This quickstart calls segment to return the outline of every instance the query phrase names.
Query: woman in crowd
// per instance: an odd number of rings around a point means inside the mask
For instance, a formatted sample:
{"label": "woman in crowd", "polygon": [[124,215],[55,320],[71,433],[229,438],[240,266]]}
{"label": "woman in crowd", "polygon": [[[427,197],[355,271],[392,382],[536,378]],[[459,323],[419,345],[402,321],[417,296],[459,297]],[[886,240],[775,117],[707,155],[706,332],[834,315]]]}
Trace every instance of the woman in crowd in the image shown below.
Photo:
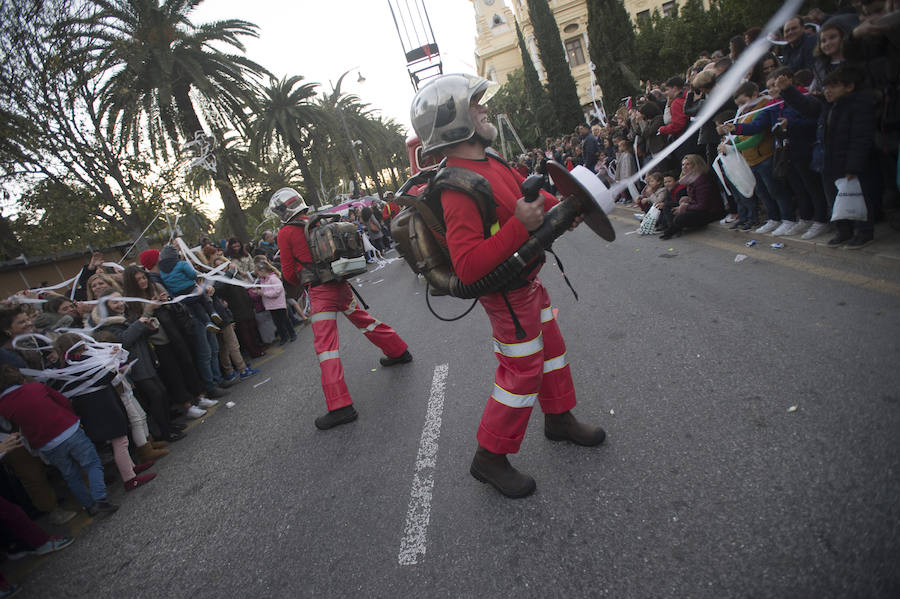
{"label": "woman in crowd", "polygon": [[[216,404],[203,397],[203,385],[193,361],[189,343],[186,339],[195,329],[189,311],[179,303],[161,305],[139,302],[130,302],[127,307],[129,321],[134,321],[144,317],[158,320],[158,326],[150,331],[148,337],[158,361],[157,373],[168,393],[170,404],[179,405],[189,418],[198,418],[205,414],[205,408]],[[130,265],[123,274],[125,296],[164,302],[170,299],[165,289],[152,281],[142,267]]]}
{"label": "woman in crowd", "polygon": [[[102,378],[91,385],[92,390],[73,396],[67,396],[87,435],[93,443],[102,445],[108,441],[112,447],[115,462],[126,491],[131,491],[155,478],[156,473],[140,474],[154,465],[153,461],[135,465],[128,451],[128,424],[124,406],[112,384],[115,375],[108,371]],[[79,346],[82,338],[74,333],[66,333],[57,338],[54,345],[59,357],[59,366],[63,368],[84,359],[83,346]]]}
{"label": "woman in crowd", "polygon": [[104,294],[107,290],[112,289],[117,291],[121,291],[121,284],[117,277],[102,272],[98,272],[88,278],[87,283],[87,295],[89,300],[95,300]]}
{"label": "woman in crowd", "polygon": [[232,236],[227,243],[227,248],[224,254],[236,269],[239,278],[247,282],[253,282],[255,269],[253,259],[242,242],[238,239]]}
{"label": "woman in crowd", "polygon": [[682,171],[679,183],[686,186],[687,195],[680,200],[678,207],[673,210],[671,223],[660,238],[667,239],[680,234],[683,229],[690,227],[701,227],[722,217],[724,211],[714,178],[710,173],[710,168],[701,156],[694,154],[689,154],[682,159]]}
{"label": "woman in crowd", "polygon": [[129,322],[125,316],[126,305],[118,292],[108,291],[100,300],[91,314],[98,326],[98,331],[110,331],[129,353],[129,359],[136,359],[129,374],[136,387],[141,404],[150,419],[150,429],[155,438],[171,442],[181,439],[183,434],[172,429],[169,411],[169,393],[156,372],[156,357],[146,338],[159,328],[159,323],[151,317],[144,316]]}

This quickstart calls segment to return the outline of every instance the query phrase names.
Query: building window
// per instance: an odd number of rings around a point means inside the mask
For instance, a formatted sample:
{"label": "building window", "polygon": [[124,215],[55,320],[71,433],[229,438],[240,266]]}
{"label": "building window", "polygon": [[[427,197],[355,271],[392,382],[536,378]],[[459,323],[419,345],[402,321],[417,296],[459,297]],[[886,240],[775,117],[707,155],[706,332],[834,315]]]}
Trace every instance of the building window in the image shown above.
{"label": "building window", "polygon": [[651,16],[649,8],[648,10],[644,10],[637,13],[636,18],[637,23],[640,24],[642,20],[648,20],[652,17]]}
{"label": "building window", "polygon": [[664,16],[668,17],[676,15],[677,9],[676,2],[672,0],[662,3],[662,11]]}
{"label": "building window", "polygon": [[580,37],[570,39],[565,42],[565,46],[570,66],[577,66],[585,63],[585,59],[583,49],[582,42]]}

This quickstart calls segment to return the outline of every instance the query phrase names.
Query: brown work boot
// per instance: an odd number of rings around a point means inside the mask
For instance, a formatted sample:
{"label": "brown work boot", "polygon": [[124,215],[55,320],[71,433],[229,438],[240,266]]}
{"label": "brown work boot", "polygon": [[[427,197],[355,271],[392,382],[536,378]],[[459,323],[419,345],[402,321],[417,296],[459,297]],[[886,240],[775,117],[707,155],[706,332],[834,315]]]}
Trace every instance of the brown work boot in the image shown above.
{"label": "brown work boot", "polygon": [[536,488],[536,484],[533,478],[515,469],[509,462],[505,454],[498,454],[490,452],[479,445],[470,468],[471,475],[481,482],[490,484],[502,494],[510,498],[521,498],[532,494]]}
{"label": "brown work boot", "polygon": [[141,446],[137,447],[137,454],[140,462],[144,463],[154,461],[168,455],[169,451],[166,449],[154,449],[149,441],[148,443]]}
{"label": "brown work boot", "polygon": [[147,440],[151,445],[155,449],[162,449],[168,446],[170,444],[165,441],[158,441],[154,439],[152,435],[148,435]]}
{"label": "brown work boot", "polygon": [[605,432],[601,427],[588,425],[578,421],[571,412],[568,411],[560,414],[545,414],[545,422],[544,431],[547,438],[554,441],[563,441],[567,440],[582,446],[595,446],[603,443],[606,436]]}

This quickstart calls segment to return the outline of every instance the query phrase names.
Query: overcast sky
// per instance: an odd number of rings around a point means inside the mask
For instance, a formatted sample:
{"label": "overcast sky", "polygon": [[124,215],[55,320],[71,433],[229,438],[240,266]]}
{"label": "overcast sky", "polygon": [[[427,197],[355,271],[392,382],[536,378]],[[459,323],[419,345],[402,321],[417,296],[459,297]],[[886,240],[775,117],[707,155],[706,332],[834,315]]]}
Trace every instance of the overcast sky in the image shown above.
{"label": "overcast sky", "polygon": [[[330,91],[329,81],[334,82],[345,70],[354,69],[344,80],[343,90],[357,95],[365,102],[410,130],[409,108],[414,92],[407,73],[405,58],[387,0],[206,0],[190,15],[194,24],[236,17],[249,21],[259,26],[259,39],[246,39],[247,56],[268,69],[278,77],[301,75],[308,81],[321,83],[324,90]],[[444,72],[474,72],[475,21],[473,5],[470,0],[424,0],[444,64]],[[394,0],[395,4],[415,6],[415,0]],[[363,74],[365,82],[359,85],[357,71]]]}

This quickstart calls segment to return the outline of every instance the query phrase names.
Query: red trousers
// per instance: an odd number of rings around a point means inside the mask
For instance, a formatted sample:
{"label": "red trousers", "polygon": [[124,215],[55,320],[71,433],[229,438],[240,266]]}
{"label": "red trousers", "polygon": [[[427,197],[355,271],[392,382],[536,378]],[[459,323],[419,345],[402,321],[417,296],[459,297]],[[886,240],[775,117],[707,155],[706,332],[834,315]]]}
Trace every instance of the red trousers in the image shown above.
{"label": "red trousers", "polygon": [[336,318],[338,312],[342,312],[356,327],[362,331],[367,339],[380,348],[385,355],[391,358],[398,357],[406,351],[408,346],[391,327],[378,321],[358,305],[348,284],[344,282],[324,284],[309,288],[311,311],[310,320],[314,336],[314,346],[320,365],[322,386],[328,410],[332,411],[353,404],[345,382],[343,369],[339,354],[339,342]]}
{"label": "red trousers", "polygon": [[535,279],[530,285],[505,293],[526,335],[523,339],[516,339],[514,323],[501,293],[493,293],[479,298],[492,324],[494,351],[498,360],[493,390],[484,411],[476,439],[483,448],[495,453],[516,453],[522,442],[534,402],[538,400],[543,413],[564,413],[576,405],[575,392],[567,359],[565,344],[552,310],[548,293],[539,280]]}

